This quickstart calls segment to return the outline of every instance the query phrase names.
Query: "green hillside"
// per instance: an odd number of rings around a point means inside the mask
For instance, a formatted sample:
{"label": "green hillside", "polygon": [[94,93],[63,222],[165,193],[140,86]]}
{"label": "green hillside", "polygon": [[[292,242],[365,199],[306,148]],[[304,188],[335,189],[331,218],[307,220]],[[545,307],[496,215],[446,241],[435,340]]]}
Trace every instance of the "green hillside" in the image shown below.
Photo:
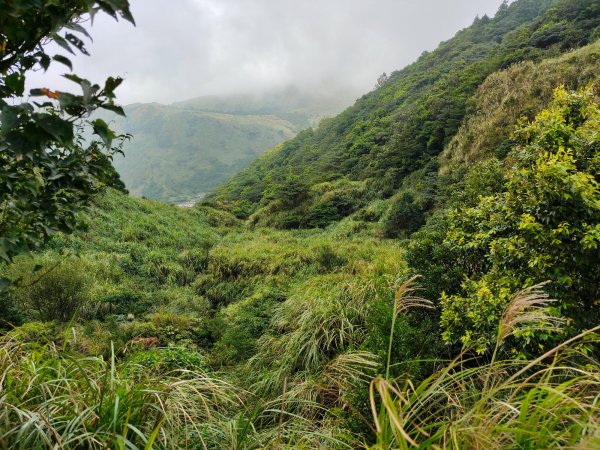
{"label": "green hillside", "polygon": [[325,116],[334,115],[352,102],[347,92],[341,92],[334,95],[318,95],[291,88],[287,90],[258,95],[240,95],[203,97],[170,105],[150,104],[135,104],[125,108],[127,117],[110,117],[116,130],[134,135],[124,148],[125,158],[119,157],[115,158],[115,165],[131,194],[175,203],[185,201],[214,189],[258,157],[264,150],[291,138],[300,130],[316,123]]}
{"label": "green hillside", "polygon": [[[483,17],[341,113],[270,149],[193,209],[137,198],[103,185],[87,209],[76,213],[76,232],[55,232],[40,250],[0,263],[0,364],[0,449],[62,448],[201,449],[444,449],[598,449],[600,443],[600,0],[516,0],[492,18]],[[252,100],[204,98],[169,106],[135,105],[127,117],[145,134],[180,142],[168,129],[178,129],[187,140],[228,131],[231,142],[243,143],[250,132],[287,121],[260,113]],[[292,95],[284,109],[305,114]],[[3,202],[4,217],[13,217],[9,202]],[[167,149],[164,162],[179,161]],[[226,153],[223,160],[234,165],[236,157]],[[196,170],[190,157],[185,169]]]}
{"label": "green hillside", "polygon": [[[426,212],[438,203],[438,157],[456,134],[465,118],[471,111],[470,100],[487,77],[494,72],[524,61],[540,61],[593,41],[599,37],[599,5],[597,1],[586,2],[570,0],[549,1],[523,0],[502,7],[494,18],[483,17],[432,52],[423,54],[417,62],[391,75],[385,85],[359,99],[354,106],[316,128],[302,132],[294,139],[267,153],[215,192],[211,199],[225,203],[242,218],[252,214],[252,222],[284,228],[307,228],[327,225],[351,214],[377,200],[390,198],[400,191],[406,192],[402,207]],[[416,217],[413,223],[390,225],[386,233],[391,236],[418,228],[423,222],[423,218]]]}

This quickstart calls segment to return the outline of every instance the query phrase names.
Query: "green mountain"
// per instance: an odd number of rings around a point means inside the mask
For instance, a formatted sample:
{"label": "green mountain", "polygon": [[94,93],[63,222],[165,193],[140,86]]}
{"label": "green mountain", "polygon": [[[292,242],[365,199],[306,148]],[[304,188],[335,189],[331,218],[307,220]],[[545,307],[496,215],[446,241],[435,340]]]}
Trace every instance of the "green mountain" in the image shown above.
{"label": "green mountain", "polygon": [[299,131],[310,126],[315,126],[324,118],[334,116],[350,105],[357,98],[353,90],[340,88],[332,90],[313,91],[306,89],[301,89],[294,86],[269,92],[219,96],[204,96],[185,101],[172,104],[172,106],[194,110],[215,112],[233,115],[273,115],[289,121],[294,127],[295,131]]}
{"label": "green mountain", "polygon": [[[600,336],[600,0],[518,0],[502,7],[494,19],[484,17],[356,102],[354,106],[270,150],[194,208],[183,208],[106,189],[78,217],[83,226],[71,234],[56,233],[43,250],[0,265],[0,278],[10,282],[0,293],[0,390],[1,448],[159,448],[446,449],[599,448],[600,439]],[[220,109],[216,116],[248,118],[256,107],[206,98],[168,107],[169,114],[208,114],[192,107]]]}
{"label": "green mountain", "polygon": [[[413,231],[423,224],[426,213],[444,203],[444,186],[449,182],[439,177],[440,155],[457,134],[465,118],[472,113],[472,97],[490,74],[526,61],[540,61],[591,42],[600,37],[599,1],[551,0],[521,0],[501,7],[494,18],[482,17],[431,52],[424,53],[417,62],[392,74],[383,86],[365,95],[341,114],[320,124],[317,128],[303,131],[295,138],[266,153],[209,196],[241,217],[251,216],[252,223],[283,228],[301,228],[322,227],[359,211],[371,221],[384,217],[386,235],[393,236]],[[574,77],[569,84],[574,87],[591,80],[587,77]],[[508,140],[487,151],[506,152]],[[413,217],[403,218],[402,210]],[[530,117],[535,111],[525,111]]]}
{"label": "green mountain", "polygon": [[152,104],[136,104],[125,107],[127,117],[109,116],[117,130],[134,135],[124,148],[125,158],[117,157],[114,164],[130,192],[136,195],[171,202],[187,201],[201,193],[210,191],[253,161],[266,149],[291,138],[301,129],[316,123],[323,117],[337,113],[351,102],[347,92],[323,95],[307,94],[297,89],[291,89],[262,95],[241,95],[222,97],[203,97],[170,105]]}

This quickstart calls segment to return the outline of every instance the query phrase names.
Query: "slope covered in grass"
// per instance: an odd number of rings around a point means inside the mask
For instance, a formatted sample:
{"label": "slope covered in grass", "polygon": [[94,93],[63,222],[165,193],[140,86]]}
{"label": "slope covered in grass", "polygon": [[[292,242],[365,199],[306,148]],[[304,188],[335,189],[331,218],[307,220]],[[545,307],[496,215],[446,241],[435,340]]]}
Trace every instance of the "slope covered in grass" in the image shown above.
{"label": "slope covered in grass", "polygon": [[135,195],[175,203],[185,201],[212,190],[249,164],[267,149],[293,137],[298,131],[318,123],[322,118],[337,114],[347,106],[354,97],[344,90],[324,94],[290,88],[261,94],[251,95],[207,96],[166,105],[156,104],[136,104],[127,106],[125,110],[127,117],[110,116],[115,128],[121,132],[133,134],[132,139],[124,145],[125,157],[116,157],[115,165],[130,192]]}
{"label": "slope covered in grass", "polygon": [[[220,191],[219,209],[205,203],[188,210],[107,190],[81,218],[89,227],[68,236],[58,234],[43,251],[0,266],[0,276],[13,280],[9,289],[0,293],[0,392],[0,448],[199,448],[208,449],[491,448],[598,448],[600,433],[600,389],[598,325],[600,318],[600,104],[598,97],[598,43],[570,51],[566,47],[583,45],[595,32],[599,2],[520,0],[501,10],[497,19],[483,19],[384,85],[337,118],[274,149]],[[351,135],[365,145],[328,161],[340,171],[347,156],[359,172],[383,164],[378,155],[411,144],[417,151],[400,183],[387,185],[389,178],[364,178],[319,172],[345,138],[327,134],[360,112],[367,114]],[[431,139],[431,159],[422,159],[423,141],[398,141],[421,128]],[[452,123],[417,115],[444,111],[452,105],[460,107]],[[435,128],[442,123],[449,125],[442,151]],[[487,75],[487,71],[522,58],[528,60]],[[290,175],[279,180],[282,159],[289,162]],[[384,93],[399,101],[383,108],[379,100]],[[475,69],[478,81],[455,89]],[[405,170],[402,161],[391,158],[387,169]],[[239,197],[226,197],[234,185],[241,188]],[[265,179],[251,171],[266,167]]]}
{"label": "slope covered in grass", "polygon": [[[18,409],[0,409],[10,443],[26,430],[18,417],[35,416],[47,406],[54,411],[46,426],[31,432],[22,445],[33,446],[56,439],[52,433],[90,447],[126,436],[136,445],[143,445],[156,428],[160,445],[195,445],[201,438],[209,448],[230,448],[240,441],[249,446],[277,446],[276,441],[307,448],[359,445],[359,438],[341,427],[353,389],[366,389],[370,373],[379,366],[379,341],[384,337],[393,286],[406,269],[400,247],[371,238],[341,239],[335,234],[316,231],[245,231],[237,219],[225,212],[206,207],[183,209],[110,191],[100,197],[85,217],[89,229],[68,236],[58,235],[45,251],[0,269],[15,282],[1,304],[5,329],[23,323],[4,336],[0,365],[10,372],[6,382],[29,379],[36,390],[18,389],[6,402],[20,405]],[[399,349],[392,362],[411,354],[429,356],[436,346],[427,344],[426,328],[399,333],[406,340],[421,332],[422,346]],[[28,352],[36,348],[40,359],[31,367]],[[195,388],[203,394],[197,401],[185,400]],[[149,408],[146,414],[138,409],[141,401]],[[419,374],[422,365],[415,362],[414,373]],[[75,421],[67,427],[60,417]],[[115,426],[119,433],[103,434]],[[73,358],[86,358],[78,365]],[[104,391],[104,402],[96,397]],[[73,404],[68,412],[66,398]],[[128,402],[117,400],[123,394]],[[155,396],[144,389],[155,389]]]}

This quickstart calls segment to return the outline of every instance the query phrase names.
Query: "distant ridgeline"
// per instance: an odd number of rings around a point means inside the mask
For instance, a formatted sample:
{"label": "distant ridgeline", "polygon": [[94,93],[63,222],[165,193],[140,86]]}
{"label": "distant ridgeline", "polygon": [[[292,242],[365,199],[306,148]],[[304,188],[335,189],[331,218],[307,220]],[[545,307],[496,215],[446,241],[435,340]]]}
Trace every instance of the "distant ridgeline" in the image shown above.
{"label": "distant ridgeline", "polygon": [[503,4],[494,18],[482,17],[431,52],[426,52],[413,64],[392,74],[379,88],[365,95],[338,116],[324,121],[316,128],[302,131],[294,138],[265,153],[257,160],[207,197],[207,201],[218,203],[241,218],[251,218],[251,223],[282,228],[304,228],[323,227],[349,216],[363,227],[375,222],[386,236],[401,236],[420,228],[432,210],[446,204],[472,163],[491,157],[503,159],[512,145],[511,132],[519,116],[531,118],[549,103],[554,88],[561,84],[572,90],[590,84],[598,78],[600,50],[596,44],[566,56],[560,56],[600,39],[600,0],[518,0],[509,5]]}
{"label": "distant ridgeline", "polygon": [[125,145],[125,158],[118,157],[114,164],[130,192],[136,195],[176,203],[189,201],[218,186],[250,163],[266,149],[292,137],[301,129],[314,125],[323,117],[337,114],[354,99],[348,92],[323,95],[307,93],[296,89],[288,89],[261,95],[208,96],[168,105],[154,103],[129,105],[125,109],[127,117],[109,117],[117,130],[133,134],[133,139]]}

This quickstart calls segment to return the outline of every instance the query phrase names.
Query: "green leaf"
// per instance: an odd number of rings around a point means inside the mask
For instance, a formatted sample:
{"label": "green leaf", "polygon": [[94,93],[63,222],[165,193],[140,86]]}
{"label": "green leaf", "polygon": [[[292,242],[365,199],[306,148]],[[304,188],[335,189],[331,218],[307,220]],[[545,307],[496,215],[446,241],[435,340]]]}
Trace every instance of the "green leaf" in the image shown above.
{"label": "green leaf", "polygon": [[30,96],[45,96],[47,91],[45,89],[33,88],[35,89],[30,89]]}
{"label": "green leaf", "polygon": [[115,78],[111,77],[108,77],[105,83],[104,90],[104,95],[105,95],[110,98],[114,98],[114,91],[117,87],[121,85],[123,81],[123,79],[119,77]]}
{"label": "green leaf", "polygon": [[4,78],[5,85],[13,91],[14,95],[18,96],[22,96],[24,91],[25,81],[25,76],[18,72],[16,72],[9,75]]}
{"label": "green leaf", "polygon": [[85,81],[84,79],[74,74],[64,74],[63,77],[80,85]]}
{"label": "green leaf", "polygon": [[117,105],[109,104],[101,104],[100,107],[107,110],[114,112],[119,115],[122,116],[126,116],[125,112],[124,112],[123,108]]}
{"label": "green leaf", "polygon": [[62,55],[55,55],[52,59],[67,66],[71,70],[73,70],[72,64],[70,60],[64,56]]}
{"label": "green leaf", "polygon": [[51,35],[52,39],[60,46],[72,54],[75,54],[72,49],[68,42],[62,37],[56,33],[55,33]]}
{"label": "green leaf", "polygon": [[48,69],[50,65],[51,61],[50,57],[46,54],[45,53],[41,53],[39,56],[39,63],[42,67],[44,70],[48,70]]}
{"label": "green leaf", "polygon": [[11,262],[11,259],[8,253],[9,253],[10,249],[10,244],[6,238],[0,238],[0,259],[2,259],[7,262]]}
{"label": "green leaf", "polygon": [[85,43],[80,39],[78,37],[71,33],[66,33],[65,35],[65,39],[70,43],[76,47],[79,51],[85,55],[89,56],[89,53],[85,47]]}
{"label": "green leaf", "polygon": [[94,131],[94,134],[98,135],[103,141],[108,149],[110,149],[112,142],[116,135],[109,127],[107,123],[101,119],[97,119],[90,123],[92,123]]}
{"label": "green leaf", "polygon": [[0,293],[3,293],[7,291],[11,284],[11,280],[10,280],[7,278],[2,277],[1,279],[0,277]]}
{"label": "green leaf", "polygon": [[17,125],[19,121],[18,112],[19,114],[19,109],[15,107],[7,106],[2,109],[0,113],[0,129],[3,133],[7,133]]}
{"label": "green leaf", "polygon": [[93,41],[92,37],[90,35],[85,28],[77,23],[73,22],[72,23],[66,24],[65,27],[71,29],[71,30],[79,32],[83,34],[88,38]]}
{"label": "green leaf", "polygon": [[156,440],[161,428],[164,421],[164,418],[160,420],[160,421],[155,428],[149,437],[149,438],[145,445],[144,450],[151,450],[153,447],[154,443]]}
{"label": "green leaf", "polygon": [[68,121],[62,119],[56,115],[48,114],[41,114],[40,113],[32,115],[37,126],[41,128],[56,139],[61,145],[68,145],[72,143],[74,137],[73,130],[73,125]]}

